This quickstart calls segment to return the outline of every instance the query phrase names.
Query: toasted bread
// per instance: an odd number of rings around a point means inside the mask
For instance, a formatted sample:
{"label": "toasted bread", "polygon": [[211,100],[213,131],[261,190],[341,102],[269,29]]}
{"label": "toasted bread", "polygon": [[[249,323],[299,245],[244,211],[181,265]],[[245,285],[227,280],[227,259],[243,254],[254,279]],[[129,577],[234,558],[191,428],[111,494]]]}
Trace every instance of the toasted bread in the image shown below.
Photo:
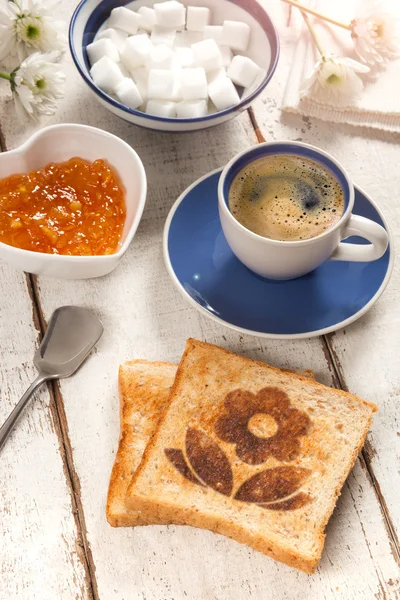
{"label": "toasted bread", "polygon": [[[127,361],[119,368],[120,423],[120,435],[118,447],[110,479],[106,509],[107,521],[114,527],[122,527],[153,524],[148,521],[142,520],[142,512],[127,509],[125,505],[125,498],[128,486],[133,475],[140,463],[145,448],[150,438],[155,431],[162,412],[166,405],[174,378],[178,367],[169,363],[151,362],[145,360]],[[312,371],[304,371],[305,376],[314,377]]]}
{"label": "toasted bread", "polygon": [[321,385],[305,377],[277,369],[260,362],[250,360],[209,344],[190,339],[180,364],[166,409],[134,475],[126,496],[126,506],[132,510],[142,511],[142,521],[182,523],[211,530],[248,545],[280,561],[309,573],[314,571],[321,556],[325,537],[324,530],[345,480],[364,442],[376,406],[348,393]]}
{"label": "toasted bread", "polygon": [[124,363],[119,370],[120,422],[120,436],[118,449],[112,471],[109,485],[106,509],[107,520],[113,527],[141,525],[152,523],[141,512],[127,509],[125,505],[125,498],[128,485],[141,460],[145,448],[156,427],[163,409],[166,404],[177,369],[175,365],[159,362],[150,362],[143,360],[138,360]]}

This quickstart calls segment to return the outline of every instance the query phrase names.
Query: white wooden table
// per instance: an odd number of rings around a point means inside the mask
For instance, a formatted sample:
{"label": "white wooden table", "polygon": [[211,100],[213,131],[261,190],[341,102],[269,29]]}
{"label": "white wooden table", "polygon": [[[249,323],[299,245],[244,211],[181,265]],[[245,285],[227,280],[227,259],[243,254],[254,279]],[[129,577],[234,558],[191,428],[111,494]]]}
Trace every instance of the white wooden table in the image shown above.
{"label": "white wooden table", "polygon": [[[164,221],[175,198],[194,180],[230,159],[235,153],[261,140],[297,139],[322,147],[343,162],[356,182],[376,199],[389,221],[398,243],[400,227],[400,137],[376,131],[340,126],[281,113],[280,106],[293,48],[284,39],[280,63],[271,84],[249,112],[215,129],[183,135],[153,133],[123,122],[97,103],[79,77],[68,56],[65,60],[68,77],[67,94],[55,116],[41,125],[60,122],[80,122],[100,127],[120,136],[138,151],[146,168],[149,185],[147,204],[138,232],[120,267],[111,275],[98,280],[66,281],[32,277],[0,263],[0,423],[4,420],[34,376],[32,358],[52,310],[65,303],[90,307],[101,319],[106,330],[96,350],[76,376],[42,390],[28,408],[0,455],[0,600],[185,600],[230,600],[234,598],[258,600],[398,600],[400,596],[400,405],[400,301],[400,265],[396,263],[392,280],[382,298],[368,314],[347,329],[322,338],[294,341],[270,341],[237,334],[200,315],[177,294],[163,266],[161,238]],[[328,528],[326,546],[319,569],[313,576],[304,575],[218,535],[188,528],[154,526],[134,529],[112,529],[105,520],[105,501],[109,475],[117,445],[119,426],[117,387],[117,366],[126,359],[139,358],[178,361],[188,336],[197,337],[278,366],[314,370],[319,380],[331,386],[343,387],[380,405],[366,444],[346,484]],[[15,148],[40,125],[19,126],[5,87],[1,85],[1,150]],[[280,25],[285,17],[274,0],[264,0]],[[64,0],[62,10],[68,22],[76,1]]]}

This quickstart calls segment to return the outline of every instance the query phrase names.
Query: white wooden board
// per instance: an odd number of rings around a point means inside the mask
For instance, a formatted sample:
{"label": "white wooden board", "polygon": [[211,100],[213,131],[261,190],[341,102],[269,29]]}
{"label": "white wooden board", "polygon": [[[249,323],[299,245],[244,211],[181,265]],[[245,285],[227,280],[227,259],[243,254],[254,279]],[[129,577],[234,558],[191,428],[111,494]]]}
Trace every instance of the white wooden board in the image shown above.
{"label": "white wooden board", "polygon": [[[377,492],[383,495],[385,510],[395,534],[397,545],[400,535],[400,403],[400,342],[399,335],[400,305],[397,300],[400,287],[400,267],[397,260],[388,289],[370,312],[350,327],[328,337],[338,369],[342,374],[343,384],[355,393],[377,403],[380,410],[374,421],[367,445],[369,464],[377,485]],[[294,47],[290,42],[285,44],[279,67],[282,75],[273,79],[268,89],[269,95],[256,101],[253,108],[260,129],[266,139],[294,139],[319,146],[333,155],[343,164],[355,183],[375,200],[385,215],[390,226],[394,241],[392,249],[396,255],[399,244],[400,218],[400,206],[398,198],[400,186],[399,151],[400,135],[385,133],[375,130],[328,123],[280,112],[280,106]],[[287,13],[286,8],[282,12]]]}
{"label": "white wooden board", "polygon": [[[89,600],[91,596],[84,566],[85,559],[81,546],[81,537],[75,521],[70,488],[67,484],[67,478],[57,422],[49,405],[50,398],[45,385],[27,408],[0,452],[0,600],[6,600],[40,598],[40,600]],[[32,304],[24,274],[0,264],[1,295],[0,316],[0,424],[5,420],[36,374],[32,360],[37,346],[39,333],[34,324]]]}
{"label": "white wooden board", "polygon": [[[399,569],[377,496],[363,462],[358,462],[346,485],[328,529],[326,548],[320,567],[314,576],[306,576],[222,537],[189,528],[161,527],[114,530],[105,521],[105,501],[109,475],[118,439],[117,367],[125,359],[142,358],[178,361],[188,336],[197,337],[279,366],[315,369],[318,379],[331,386],[336,380],[319,339],[292,342],[262,341],[249,336],[240,336],[203,317],[185,303],[172,286],[163,265],[161,242],[162,227],[170,206],[182,190],[199,176],[224,163],[237,152],[257,141],[247,115],[217,128],[188,135],[156,134],[130,126],[116,118],[94,101],[70,64],[68,94],[56,116],[48,122],[83,122],[109,130],[131,143],[143,159],[149,180],[149,193],[145,213],[133,243],[119,268],[108,277],[93,281],[70,282],[39,279],[38,292],[45,319],[60,304],[74,303],[94,309],[104,323],[105,333],[95,353],[74,378],[63,381],[61,386],[76,471],[79,478],[88,539],[95,566],[95,587],[101,600],[184,600],[223,600],[234,597],[266,600],[397,599],[399,595]],[[277,75],[255,106],[256,116],[267,139],[301,138],[331,150],[339,158],[351,162],[349,169],[355,180],[366,161],[366,148],[377,143],[358,131],[329,126],[295,117],[280,116],[279,105],[285,81],[288,50],[285,46]],[[8,147],[16,147],[35,127],[24,129],[15,124],[11,106],[4,105],[0,117]],[[362,378],[364,386],[371,370],[367,365],[358,369],[352,390],[376,400],[366,390],[356,389]],[[382,136],[381,145],[393,160],[395,148]],[[382,474],[390,460],[387,452],[382,454]],[[348,335],[344,338],[340,351],[345,354]],[[73,2],[65,2],[63,9],[71,11]],[[377,344],[375,364],[381,366]],[[389,480],[387,493],[395,504],[395,490],[390,497]],[[395,341],[392,336],[391,353],[396,353]],[[358,346],[359,335],[354,335],[353,347]],[[354,161],[359,147],[364,154]],[[364,353],[369,343],[365,340],[361,345]],[[33,597],[42,598],[39,589]],[[374,434],[381,426],[374,424]]]}

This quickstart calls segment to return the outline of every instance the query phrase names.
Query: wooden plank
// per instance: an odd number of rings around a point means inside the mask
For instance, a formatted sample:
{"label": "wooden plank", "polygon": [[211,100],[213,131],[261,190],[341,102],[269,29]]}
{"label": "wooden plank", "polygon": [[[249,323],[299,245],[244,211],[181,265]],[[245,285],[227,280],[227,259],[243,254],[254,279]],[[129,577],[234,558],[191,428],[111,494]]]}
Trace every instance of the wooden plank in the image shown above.
{"label": "wooden plank", "polygon": [[[0,511],[1,535],[0,572],[0,598],[36,598],[42,600],[66,599],[89,600],[92,596],[89,590],[81,539],[73,513],[74,504],[68,484],[58,424],[51,405],[51,400],[47,390],[44,386],[33,399],[0,453],[1,474]],[[29,384],[37,376],[32,361],[38,341],[38,330],[34,323],[34,315],[27,282],[23,273],[18,273],[1,262],[0,267],[0,277],[2,284],[2,295],[0,311],[0,342],[1,350],[0,373],[0,422],[4,421]]]}
{"label": "wooden plank", "polygon": [[[376,402],[380,408],[367,442],[364,457],[396,546],[399,552],[400,522],[400,505],[398,501],[398,491],[400,487],[400,473],[398,467],[400,456],[400,411],[398,399],[400,393],[399,378],[399,354],[400,344],[395,325],[399,321],[400,310],[396,301],[400,285],[400,274],[395,264],[391,282],[384,295],[367,315],[346,329],[327,337],[333,359],[343,387]],[[271,120],[275,123],[273,130],[273,139],[295,139],[320,146],[340,160],[356,183],[378,202],[388,221],[395,240],[399,237],[400,211],[397,200],[400,177],[397,162],[399,135],[361,128],[348,127],[288,114],[284,114],[278,119],[280,102],[284,89],[277,77],[273,83],[276,87],[272,92],[273,102],[267,103],[262,99],[257,101],[253,108],[257,125],[265,136],[271,135]],[[280,67],[288,73],[290,65],[291,49],[288,43]]]}
{"label": "wooden plank", "polygon": [[[344,591],[342,597],[366,598],[385,590],[388,598],[395,598],[387,582],[396,578],[397,566],[393,559],[377,501],[365,471],[358,464],[345,490],[329,529],[327,547],[318,575],[307,578],[233,543],[208,533],[182,528],[143,528],[135,530],[113,530],[106,524],[104,514],[107,485],[118,436],[117,366],[124,359],[139,357],[177,361],[183,349],[185,338],[190,335],[218,343],[239,352],[286,367],[313,368],[328,383],[333,383],[318,341],[267,343],[234,334],[194,313],[172,289],[163,268],[159,244],[162,222],[155,226],[153,219],[145,219],[128,257],[129,267],[125,264],[108,279],[67,284],[55,281],[39,281],[39,292],[45,314],[50,314],[62,294],[64,300],[95,308],[105,326],[105,334],[98,347],[95,361],[86,364],[77,376],[61,384],[77,470],[80,478],[88,537],[95,563],[99,596],[112,599],[149,597],[176,598],[227,598],[240,588],[244,597],[264,598],[265,581],[277,581],[273,588],[275,598],[283,598],[295,590],[298,598],[338,598],[336,587]],[[146,247],[146,255],[139,251]]]}
{"label": "wooden plank", "polygon": [[[399,319],[400,312],[396,301],[400,285],[400,274],[395,265],[391,282],[383,296],[367,315],[348,328],[327,336],[329,351],[342,387],[376,402],[380,409],[367,440],[363,456],[392,538],[397,561],[400,547],[400,506],[398,500],[400,477],[398,466],[400,459],[400,412],[398,398],[400,393],[399,378],[399,340],[394,325]],[[271,136],[275,139],[294,139],[317,145],[336,156],[346,167],[355,183],[375,199],[386,216],[396,241],[400,223],[400,211],[396,198],[400,180],[396,159],[400,136],[362,128],[339,126],[285,113],[278,119],[280,102],[285,88],[277,78],[273,83],[277,87],[272,92],[273,101],[257,100],[253,107],[254,125],[259,128],[259,136]],[[287,39],[280,68],[288,73],[293,45],[287,30]],[[275,124],[271,131],[271,119]]]}
{"label": "wooden plank", "polygon": [[[178,360],[188,336],[198,337],[279,366],[295,368],[313,368],[320,380],[332,385],[337,381],[320,340],[264,341],[234,333],[207,319],[188,306],[173,288],[163,265],[161,242],[162,227],[172,202],[187,185],[204,173],[227,161],[233,154],[257,141],[246,115],[218,128],[185,136],[155,134],[127,125],[96,104],[70,66],[68,94],[53,122],[72,121],[85,122],[112,131],[133,145],[143,159],[149,179],[149,193],[145,213],[132,245],[119,268],[109,276],[98,280],[70,282],[40,279],[37,290],[45,320],[61,302],[79,304],[94,309],[105,324],[105,333],[92,360],[87,362],[75,377],[62,382],[61,387],[74,462],[79,479],[88,539],[95,564],[99,597],[108,600],[158,598],[180,600],[186,597],[196,600],[238,597],[314,600],[384,598],[390,600],[398,597],[398,571],[378,501],[363,463],[358,463],[349,478],[329,526],[325,553],[319,571],[312,578],[303,575],[219,536],[189,528],[159,527],[113,530],[105,521],[105,500],[109,475],[118,439],[117,369],[120,362],[132,358]],[[283,88],[285,68],[282,68],[260,101],[264,132],[270,138],[302,136],[293,124],[281,124],[277,103]],[[11,120],[11,109],[5,106],[6,139],[14,147],[28,134]]]}
{"label": "wooden plank", "polygon": [[[375,421],[368,440],[366,459],[376,482],[377,493],[381,495],[395,533],[398,545],[400,536],[400,507],[399,503],[400,475],[398,466],[400,462],[400,342],[398,334],[398,325],[400,318],[400,310],[398,299],[400,284],[400,272],[397,264],[394,269],[392,279],[385,293],[372,310],[355,324],[328,337],[334,360],[343,379],[344,386],[352,389],[376,402],[381,410]],[[398,146],[377,141],[369,150],[372,172],[363,169],[360,175],[361,186],[369,191],[371,195],[379,200],[379,205],[388,219],[397,242],[400,225],[400,208],[397,201],[400,178],[395,162],[395,157]]]}

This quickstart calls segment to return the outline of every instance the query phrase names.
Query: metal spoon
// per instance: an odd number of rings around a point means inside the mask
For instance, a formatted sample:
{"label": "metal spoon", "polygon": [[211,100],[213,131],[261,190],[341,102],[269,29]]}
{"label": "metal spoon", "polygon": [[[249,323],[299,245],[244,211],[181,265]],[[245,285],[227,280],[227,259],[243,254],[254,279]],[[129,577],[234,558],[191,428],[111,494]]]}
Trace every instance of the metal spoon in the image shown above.
{"label": "metal spoon", "polygon": [[59,308],[52,314],[47,329],[40,346],[35,354],[34,363],[39,373],[37,377],[27,390],[0,429],[0,448],[1,448],[12,429],[16,421],[32,395],[45,381],[69,377],[79,368],[103,333],[103,327],[99,319],[88,310],[83,308],[72,306],[64,306]]}

